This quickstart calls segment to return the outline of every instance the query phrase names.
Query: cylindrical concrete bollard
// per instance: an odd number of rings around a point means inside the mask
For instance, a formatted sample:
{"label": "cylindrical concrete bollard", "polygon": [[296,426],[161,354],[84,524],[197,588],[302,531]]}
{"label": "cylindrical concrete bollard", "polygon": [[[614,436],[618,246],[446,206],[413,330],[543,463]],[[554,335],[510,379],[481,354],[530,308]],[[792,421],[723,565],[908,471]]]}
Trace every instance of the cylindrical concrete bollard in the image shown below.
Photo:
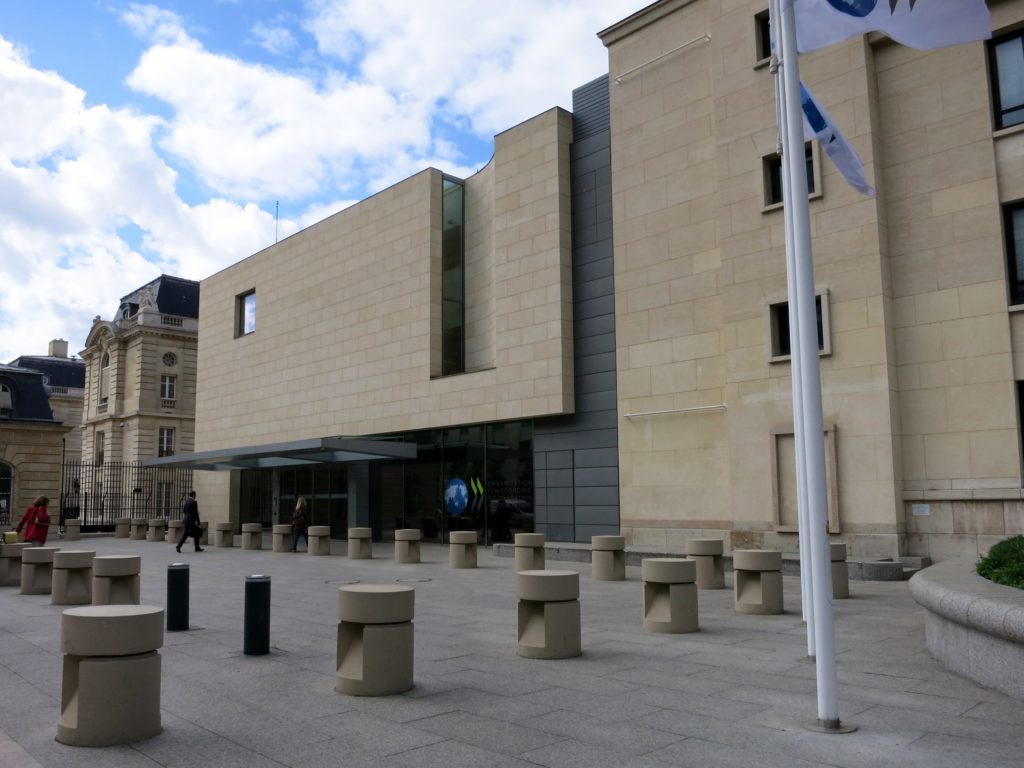
{"label": "cylindrical concrete bollard", "polygon": [[167,631],[185,631],[189,630],[190,573],[188,563],[170,563],[167,573],[167,607],[166,611]]}
{"label": "cylindrical concrete bollard", "polygon": [[163,518],[154,518],[148,519],[146,541],[158,542],[164,540],[166,531],[166,520]]}
{"label": "cylindrical concrete bollard", "polygon": [[833,599],[845,599],[850,597],[847,557],[847,544],[841,543],[830,543],[830,552]]}
{"label": "cylindrical concrete bollard", "polygon": [[93,561],[93,580],[92,593],[94,605],[127,604],[140,604],[140,582],[141,556],[97,556]]}
{"label": "cylindrical concrete bollard", "polygon": [[358,584],[339,588],[339,620],[337,633],[336,676],[335,690],[344,694],[360,696],[376,696],[397,694],[413,688],[414,658],[414,630],[413,626],[415,594],[413,588],[395,585]]}
{"label": "cylindrical concrete bollard", "polygon": [[52,573],[53,557],[58,548],[52,547],[32,547],[22,550],[20,595],[34,595],[51,594],[52,588]]}
{"label": "cylindrical concrete bollard", "polygon": [[313,556],[326,556],[330,555],[330,525],[317,525],[307,527],[308,541],[308,547],[307,554]]}
{"label": "cylindrical concrete bollard", "polygon": [[79,541],[81,537],[81,521],[77,519],[72,519],[64,521],[64,541]]}
{"label": "cylindrical concrete bollard", "polygon": [[536,533],[517,533],[514,537],[514,567],[517,572],[528,570],[545,570],[545,553],[544,549],[545,539],[544,534]]}
{"label": "cylindrical concrete bollard", "polygon": [[781,571],[782,560],[780,550],[733,550],[734,578],[734,599],[736,613],[760,615],[782,614],[784,610],[783,589]]}
{"label": "cylindrical concrete bollard", "polygon": [[53,558],[51,601],[52,605],[84,605],[92,602],[92,565],[95,553],[90,551],[62,550],[54,553]]}
{"label": "cylindrical concrete bollard", "polygon": [[518,625],[517,656],[534,659],[564,659],[581,655],[581,624],[579,594],[579,574],[574,571],[548,570],[517,571]]}
{"label": "cylindrical concrete bollard", "polygon": [[406,564],[416,564],[421,562],[421,552],[420,545],[422,534],[420,529],[398,529],[394,531],[395,540],[394,558],[396,562]]}
{"label": "cylindrical concrete bollard", "polygon": [[242,525],[242,549],[249,550],[257,550],[262,548],[262,525],[258,523],[246,523]]}
{"label": "cylindrical concrete bollard", "polygon": [[214,525],[214,546],[221,548],[229,548],[233,547],[234,533],[234,524],[230,522],[216,522]]}
{"label": "cylindrical concrete bollard", "polygon": [[372,529],[368,527],[353,527],[348,529],[347,536],[347,553],[349,559],[372,559]]}
{"label": "cylindrical concrete bollard", "polygon": [[290,551],[290,539],[292,535],[292,531],[291,524],[275,524],[272,528],[272,551],[277,553]]}
{"label": "cylindrical concrete bollard", "polygon": [[687,556],[696,563],[696,584],[698,589],[725,589],[724,566],[724,542],[720,539],[689,539],[687,543]]}
{"label": "cylindrical concrete bollard", "polygon": [[616,535],[598,535],[592,537],[591,555],[592,559],[592,580],[625,580],[625,537]]}
{"label": "cylindrical concrete bollard", "polygon": [[27,543],[5,543],[0,545],[0,586],[19,586],[21,582],[21,556],[22,551],[33,546]]}
{"label": "cylindrical concrete bollard", "polygon": [[170,520],[168,523],[168,528],[165,536],[165,540],[176,545],[180,539],[184,528],[184,524],[182,520]]}
{"label": "cylindrical concrete bollard", "polygon": [[268,575],[256,574],[245,577],[244,629],[244,643],[243,654],[248,655],[265,655],[269,653],[271,579]]}
{"label": "cylindrical concrete bollard", "polygon": [[115,538],[130,538],[131,532],[131,518],[127,517],[115,518]]}
{"label": "cylindrical concrete bollard", "polygon": [[131,518],[131,540],[146,540],[148,523],[146,518]]}
{"label": "cylindrical concrete bollard", "polygon": [[648,558],[641,561],[641,576],[644,586],[644,626],[646,630],[659,633],[688,633],[699,629],[697,587],[695,583],[697,566],[693,560],[676,558]]}
{"label": "cylindrical concrete bollard", "polygon": [[457,569],[476,568],[478,564],[477,550],[478,536],[477,531],[452,531],[450,535],[449,560],[450,567]]}

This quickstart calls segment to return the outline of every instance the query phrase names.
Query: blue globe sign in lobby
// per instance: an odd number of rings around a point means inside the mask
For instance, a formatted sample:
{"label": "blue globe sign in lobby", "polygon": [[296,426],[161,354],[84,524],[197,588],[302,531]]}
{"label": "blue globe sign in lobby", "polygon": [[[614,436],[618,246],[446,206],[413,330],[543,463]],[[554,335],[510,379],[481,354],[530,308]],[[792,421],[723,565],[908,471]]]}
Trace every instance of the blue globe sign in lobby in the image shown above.
{"label": "blue globe sign in lobby", "polygon": [[450,479],[446,488],[444,497],[447,510],[449,514],[456,517],[462,514],[465,510],[467,506],[469,498],[469,492],[466,484],[461,478],[455,477]]}

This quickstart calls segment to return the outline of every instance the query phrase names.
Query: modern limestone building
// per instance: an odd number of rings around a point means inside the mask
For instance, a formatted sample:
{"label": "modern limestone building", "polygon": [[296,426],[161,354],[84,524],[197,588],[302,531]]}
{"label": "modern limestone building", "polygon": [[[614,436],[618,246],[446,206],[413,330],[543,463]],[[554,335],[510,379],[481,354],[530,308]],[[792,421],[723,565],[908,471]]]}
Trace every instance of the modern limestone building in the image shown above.
{"label": "modern limestone building", "polygon": [[[492,161],[472,178],[458,181],[429,169],[203,281],[199,336],[196,455],[155,461],[226,471],[200,473],[196,481],[207,516],[238,521],[283,519],[300,494],[312,498],[314,517],[342,537],[348,524],[370,524],[384,538],[395,527],[415,526],[437,541],[455,527],[476,527],[491,542],[534,527],[554,540],[588,541],[591,534],[622,531],[632,543],[671,547],[696,534],[723,537],[730,546],[796,548],[793,440],[783,238],[773,86],[768,68],[764,1],[661,0],[599,33],[609,52],[609,74],[575,91],[573,114],[555,109],[498,135]],[[812,143],[808,150],[826,432],[830,532],[857,556],[976,554],[1001,536],[1024,531],[1018,381],[1024,379],[1024,290],[1017,254],[1024,240],[1024,96],[1015,86],[1024,74],[1024,1],[992,2],[996,39],[930,52],[913,51],[874,34],[801,57],[802,76],[857,148],[879,193],[870,199],[850,190]]]}
{"label": "modern limestone building", "polygon": [[66,473],[67,492],[81,493],[81,507],[89,510],[86,523],[110,524],[115,516],[126,514],[176,514],[190,479],[171,473],[158,478],[142,470],[141,461],[193,449],[196,391],[196,357],[199,307],[199,282],[163,275],[121,299],[114,320],[95,319],[80,356],[86,361],[85,396],[82,435],[83,465]]}

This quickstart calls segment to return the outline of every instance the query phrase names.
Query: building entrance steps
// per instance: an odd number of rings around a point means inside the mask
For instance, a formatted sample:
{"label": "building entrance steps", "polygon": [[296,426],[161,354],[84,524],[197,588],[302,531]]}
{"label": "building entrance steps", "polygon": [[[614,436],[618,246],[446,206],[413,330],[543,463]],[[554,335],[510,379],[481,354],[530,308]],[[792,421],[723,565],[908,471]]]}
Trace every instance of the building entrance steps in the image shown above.
{"label": "building entrance steps", "polygon": [[697,564],[694,560],[674,558],[653,558],[642,561],[641,576],[643,582],[644,628],[655,633],[686,633],[695,632],[699,630],[697,585],[696,584]]}
{"label": "building entrance steps", "polygon": [[347,530],[347,554],[348,558],[353,560],[372,559],[372,529],[367,527],[354,527]]}
{"label": "building entrance steps", "polygon": [[106,605],[117,604],[138,605],[140,601],[141,583],[140,585],[141,557],[136,555],[107,555],[94,557],[93,565],[92,599],[94,605]]}
{"label": "building entrance steps", "polygon": [[26,543],[5,543],[0,545],[0,586],[20,586],[21,580],[21,563],[23,551],[33,545]]}
{"label": "building entrance steps", "polygon": [[518,633],[517,654],[525,658],[536,659],[565,659],[581,655],[581,624],[579,594],[579,574],[574,571],[552,570],[526,570],[516,572],[518,607]]}
{"label": "building entrance steps", "polygon": [[517,572],[529,570],[543,570],[545,566],[545,535],[538,533],[517,533],[514,537],[514,567]]}
{"label": "building entrance steps", "polygon": [[781,552],[769,550],[734,550],[734,591],[735,609],[737,613],[761,615],[780,614],[784,612],[781,565]]}
{"label": "building entrance steps", "polygon": [[603,581],[625,580],[625,540],[623,536],[605,535],[592,536],[591,545],[592,579]]}
{"label": "building entrance steps", "polygon": [[416,564],[421,562],[421,546],[422,532],[418,529],[397,529],[394,533],[394,558],[396,562],[406,564]]}
{"label": "building entrance steps", "polygon": [[452,531],[449,535],[449,564],[451,568],[459,569],[476,568],[478,564],[478,556],[477,552],[478,542],[478,535],[476,531]]}
{"label": "building entrance steps", "polygon": [[99,747],[140,742],[157,735],[162,731],[160,703],[161,679],[161,660],[158,650],[163,644],[164,611],[160,607],[109,605],[67,609],[61,617],[61,650],[64,654],[60,713],[56,738],[58,742],[73,746]]}
{"label": "building entrance steps", "polygon": [[337,632],[336,675],[335,691],[356,696],[382,696],[403,693],[414,686],[414,633],[415,591],[411,587],[383,584],[357,584],[338,588],[338,604],[339,620]]}
{"label": "building entrance steps", "polygon": [[30,547],[22,550],[21,559],[20,595],[50,595],[52,588],[52,579],[53,557],[58,548],[50,547]]}
{"label": "building entrance steps", "polygon": [[54,553],[53,562],[51,600],[52,605],[83,605],[92,603],[92,566],[95,553],[91,551],[62,550]]}

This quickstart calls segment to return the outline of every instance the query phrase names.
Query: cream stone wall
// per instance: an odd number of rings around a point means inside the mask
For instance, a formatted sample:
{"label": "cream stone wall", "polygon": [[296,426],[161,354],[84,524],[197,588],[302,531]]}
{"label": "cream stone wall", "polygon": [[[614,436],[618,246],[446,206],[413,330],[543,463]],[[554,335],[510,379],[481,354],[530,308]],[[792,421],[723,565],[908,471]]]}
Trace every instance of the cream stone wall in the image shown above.
{"label": "cream stone wall", "polygon": [[16,423],[0,425],[0,460],[13,468],[11,527],[15,526],[34,499],[40,495],[46,495],[51,501],[51,510],[58,511],[61,479],[62,438],[71,428],[56,424],[35,425]]}
{"label": "cream stone wall", "polygon": [[[467,182],[467,288],[470,360],[485,369],[442,378],[433,376],[439,353],[441,173],[428,169],[242,261],[202,282],[196,448],[201,451],[331,435],[360,435],[567,413],[573,410],[569,162],[571,116],[555,108],[495,137],[495,155],[489,166]],[[256,332],[235,338],[236,297],[254,288],[256,293]],[[210,480],[209,491],[223,495],[226,480]],[[490,318],[480,309],[493,305]]]}

